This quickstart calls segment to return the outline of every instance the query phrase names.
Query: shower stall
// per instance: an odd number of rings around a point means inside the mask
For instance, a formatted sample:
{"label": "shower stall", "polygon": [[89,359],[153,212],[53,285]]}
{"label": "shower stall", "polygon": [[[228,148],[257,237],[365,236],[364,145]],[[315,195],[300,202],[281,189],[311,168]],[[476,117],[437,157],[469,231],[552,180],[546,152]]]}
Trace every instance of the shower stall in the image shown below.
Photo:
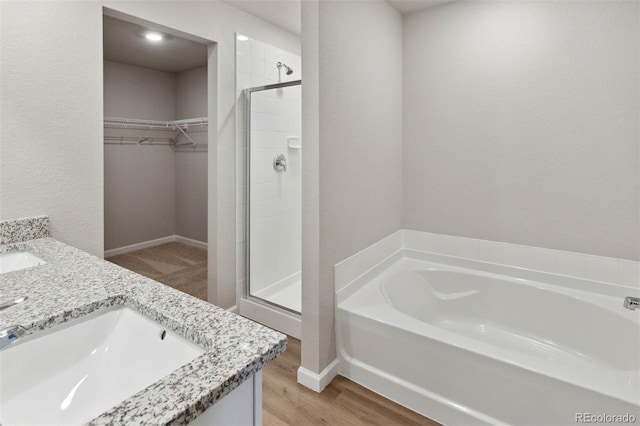
{"label": "shower stall", "polygon": [[[246,241],[245,265],[246,269],[244,295],[246,299],[288,315],[299,316],[301,309],[301,160],[302,153],[301,132],[301,80],[297,80],[244,89],[246,153],[245,231]],[[283,68],[289,76],[294,70],[279,61],[278,70]]]}

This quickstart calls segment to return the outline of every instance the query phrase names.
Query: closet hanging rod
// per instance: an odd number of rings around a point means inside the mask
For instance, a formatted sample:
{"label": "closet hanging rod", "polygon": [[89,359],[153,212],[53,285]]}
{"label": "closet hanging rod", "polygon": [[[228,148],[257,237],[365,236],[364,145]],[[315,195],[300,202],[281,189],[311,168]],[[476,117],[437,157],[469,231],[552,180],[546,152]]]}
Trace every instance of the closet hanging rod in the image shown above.
{"label": "closet hanging rod", "polygon": [[126,137],[109,137],[104,140],[104,145],[133,146],[168,146],[175,152],[206,152],[208,149],[207,145],[198,145],[200,144],[193,145],[190,143],[176,144],[173,139],[159,138],[144,138],[144,140],[140,140],[136,138]]}
{"label": "closet hanging rod", "polygon": [[145,143],[152,146],[166,146],[173,147],[172,143],[169,141],[159,140],[155,139],[151,140],[146,140],[142,142],[134,139],[130,139],[124,138],[117,139],[113,139],[105,140],[104,143],[106,145],[140,145],[141,143]]}
{"label": "closet hanging rod", "polygon": [[164,138],[153,136],[154,137],[128,136],[105,136],[104,139],[105,143],[107,142],[111,142],[115,141],[116,142],[120,141],[135,142],[138,144],[147,142],[152,143],[174,144],[175,140],[172,138]]}
{"label": "closet hanging rod", "polygon": [[111,117],[104,117],[104,126],[107,127],[137,129],[160,130],[174,131],[177,130],[186,130],[190,127],[200,127],[208,125],[208,117],[166,121],[152,120],[147,120],[123,118]]}

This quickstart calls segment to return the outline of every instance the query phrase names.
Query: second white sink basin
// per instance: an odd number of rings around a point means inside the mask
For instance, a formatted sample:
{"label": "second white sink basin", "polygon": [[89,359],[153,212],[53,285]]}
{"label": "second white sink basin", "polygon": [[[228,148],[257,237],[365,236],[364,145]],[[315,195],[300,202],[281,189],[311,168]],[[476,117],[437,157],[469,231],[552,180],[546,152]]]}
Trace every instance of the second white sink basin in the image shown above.
{"label": "second white sink basin", "polygon": [[126,307],[119,307],[98,312],[25,338],[0,351],[0,424],[7,425],[62,424],[67,425],[84,424],[202,354],[204,350],[133,310]]}
{"label": "second white sink basin", "polygon": [[46,263],[45,261],[34,255],[28,252],[23,251],[21,252],[15,252],[3,254],[0,254],[0,273],[4,273],[18,270],[41,265]]}

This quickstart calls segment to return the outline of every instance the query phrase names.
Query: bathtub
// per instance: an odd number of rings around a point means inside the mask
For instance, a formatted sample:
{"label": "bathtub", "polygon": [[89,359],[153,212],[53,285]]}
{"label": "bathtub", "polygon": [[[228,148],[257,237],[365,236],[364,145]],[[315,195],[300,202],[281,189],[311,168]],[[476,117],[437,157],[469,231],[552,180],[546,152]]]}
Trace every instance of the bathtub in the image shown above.
{"label": "bathtub", "polygon": [[640,422],[640,312],[622,308],[624,295],[638,296],[637,289],[426,253],[403,250],[337,293],[336,330],[340,374],[353,380],[419,413],[445,424],[515,424],[550,425],[587,423],[596,419],[611,422]]}

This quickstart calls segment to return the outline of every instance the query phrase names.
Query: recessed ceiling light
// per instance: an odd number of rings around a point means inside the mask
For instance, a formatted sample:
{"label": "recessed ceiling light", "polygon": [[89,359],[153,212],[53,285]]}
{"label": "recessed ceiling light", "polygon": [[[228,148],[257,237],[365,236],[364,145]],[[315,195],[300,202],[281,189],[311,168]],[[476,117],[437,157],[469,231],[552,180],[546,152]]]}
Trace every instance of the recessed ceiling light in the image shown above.
{"label": "recessed ceiling light", "polygon": [[238,35],[237,38],[237,40],[242,41],[246,41],[250,39],[246,36],[242,35]]}
{"label": "recessed ceiling light", "polygon": [[154,42],[158,42],[162,40],[163,39],[163,35],[159,33],[155,32],[146,32],[145,35],[144,35],[146,39]]}

